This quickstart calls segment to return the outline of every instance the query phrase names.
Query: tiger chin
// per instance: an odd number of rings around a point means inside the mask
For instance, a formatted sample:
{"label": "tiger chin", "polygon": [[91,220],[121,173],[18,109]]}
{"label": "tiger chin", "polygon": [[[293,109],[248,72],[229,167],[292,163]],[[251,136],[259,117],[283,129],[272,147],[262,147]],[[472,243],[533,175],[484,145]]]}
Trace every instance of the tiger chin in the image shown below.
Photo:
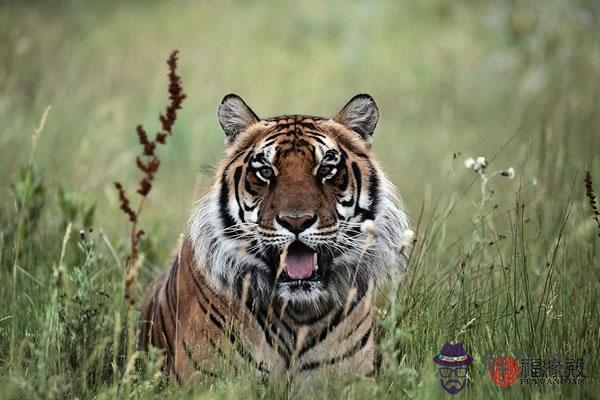
{"label": "tiger chin", "polygon": [[160,277],[146,300],[141,313],[139,347],[146,351],[151,345],[163,349],[165,355],[164,372],[179,383],[217,376],[219,362],[226,358],[235,370],[244,365],[264,377],[286,375],[291,378],[314,376],[316,372],[328,371],[347,376],[374,373],[373,291],[392,276],[397,283],[406,269],[406,257],[401,247],[402,236],[409,224],[396,190],[380,169],[371,152],[371,144],[380,113],[373,98],[365,93],[354,96],[333,119],[298,114],[262,119],[238,96],[231,93],[223,99],[218,109],[218,117],[225,134],[226,155],[217,169],[212,187],[194,206],[189,223],[189,230],[170,268]]}

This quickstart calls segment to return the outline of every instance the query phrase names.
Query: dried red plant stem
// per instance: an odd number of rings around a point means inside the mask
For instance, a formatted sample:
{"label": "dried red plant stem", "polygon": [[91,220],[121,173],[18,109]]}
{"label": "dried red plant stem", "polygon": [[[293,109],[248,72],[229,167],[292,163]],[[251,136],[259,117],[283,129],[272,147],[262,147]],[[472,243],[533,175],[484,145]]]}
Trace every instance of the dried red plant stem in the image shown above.
{"label": "dried red plant stem", "polygon": [[600,210],[599,210],[595,193],[593,189],[593,183],[591,173],[587,170],[584,180],[585,187],[586,191],[586,195],[591,208],[592,208],[593,215],[592,217],[594,221],[595,221],[600,231]]}
{"label": "dried red plant stem", "polygon": [[138,205],[135,211],[131,206],[123,185],[119,182],[114,182],[119,195],[120,208],[128,217],[131,224],[130,242],[131,246],[126,265],[128,274],[125,283],[125,298],[131,306],[135,306],[135,298],[133,292],[133,288],[135,284],[135,274],[133,270],[139,255],[139,243],[145,232],[137,227],[145,200],[152,189],[152,183],[160,165],[160,160],[155,153],[157,143],[166,144],[166,138],[172,134],[172,129],[177,118],[177,110],[181,109],[181,105],[186,96],[183,91],[180,77],[177,73],[177,60],[178,51],[173,51],[167,61],[169,69],[168,77],[169,83],[168,89],[170,101],[164,112],[159,115],[159,120],[162,128],[155,135],[155,139],[151,140],[142,125],[137,125],[136,130],[138,140],[142,148],[142,153],[136,157],[136,166],[144,174],[138,184],[137,192],[140,197]]}

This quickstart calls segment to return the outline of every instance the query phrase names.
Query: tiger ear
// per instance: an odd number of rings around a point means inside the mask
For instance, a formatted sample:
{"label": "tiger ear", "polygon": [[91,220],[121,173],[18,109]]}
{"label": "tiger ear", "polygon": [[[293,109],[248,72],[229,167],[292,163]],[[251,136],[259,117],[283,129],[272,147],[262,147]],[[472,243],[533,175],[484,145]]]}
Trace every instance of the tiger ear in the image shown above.
{"label": "tiger ear", "polygon": [[226,144],[232,144],[240,133],[247,129],[251,125],[259,121],[258,117],[250,107],[244,102],[242,98],[235,94],[228,94],[223,99],[218,108],[218,115],[219,121],[226,135]]}
{"label": "tiger ear", "polygon": [[367,94],[359,94],[355,96],[342,108],[334,119],[337,122],[356,132],[370,145],[372,141],[372,137],[379,118],[379,110],[373,98]]}

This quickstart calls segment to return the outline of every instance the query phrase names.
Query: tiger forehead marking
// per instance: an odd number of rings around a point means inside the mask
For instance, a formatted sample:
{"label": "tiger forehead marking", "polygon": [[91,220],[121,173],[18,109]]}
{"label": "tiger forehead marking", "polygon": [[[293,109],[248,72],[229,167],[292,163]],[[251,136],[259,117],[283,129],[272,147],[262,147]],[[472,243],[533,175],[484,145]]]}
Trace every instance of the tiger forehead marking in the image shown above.
{"label": "tiger forehead marking", "polygon": [[219,121],[226,135],[226,155],[218,169],[212,187],[197,203],[190,218],[190,229],[179,256],[148,298],[142,314],[141,346],[155,345],[166,350],[166,367],[176,380],[195,374],[213,376],[212,361],[221,354],[219,345],[230,342],[240,358],[254,366],[261,375],[287,370],[293,375],[303,375],[325,366],[340,371],[368,373],[373,370],[372,293],[377,281],[387,275],[401,277],[407,260],[399,246],[408,222],[395,189],[375,162],[370,147],[379,113],[374,101],[369,95],[354,96],[333,119],[299,115],[261,119],[237,95],[227,95],[219,107]]}
{"label": "tiger forehead marking", "polygon": [[[333,199],[335,195],[331,189],[345,190],[348,183],[346,166],[339,163],[346,158],[347,151],[340,152],[340,146],[322,132],[318,131],[312,118],[295,117],[291,123],[289,119],[279,120],[274,127],[268,126],[262,138],[257,140],[257,144],[248,150],[248,155],[244,158],[246,173],[238,191],[247,191],[248,197],[264,194],[260,199],[251,201],[262,205],[259,219],[253,219],[253,214],[247,215],[245,221],[252,220],[263,227],[274,228],[276,211],[283,214],[304,215],[317,214],[316,227],[332,225],[337,218]],[[255,172],[262,168],[271,168],[273,176],[268,180],[256,179]],[[319,177],[319,168],[322,162],[322,168],[343,169],[342,173]],[[330,181],[334,186],[324,185],[325,181]]]}

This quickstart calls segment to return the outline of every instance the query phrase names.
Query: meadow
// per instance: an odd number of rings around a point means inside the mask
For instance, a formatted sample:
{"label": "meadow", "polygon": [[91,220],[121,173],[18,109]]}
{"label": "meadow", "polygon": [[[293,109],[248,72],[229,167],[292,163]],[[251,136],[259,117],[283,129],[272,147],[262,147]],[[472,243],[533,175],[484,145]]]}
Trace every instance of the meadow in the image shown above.
{"label": "meadow", "polygon": [[[461,342],[473,357],[468,386],[456,398],[597,398],[600,391],[600,224],[589,199],[600,192],[600,4],[597,0],[493,1],[390,1],[216,2],[176,1],[121,2],[113,0],[93,2],[61,1],[5,1],[0,7],[0,399],[220,398],[450,398],[441,388],[433,358],[447,341]],[[164,386],[154,368],[155,353],[146,360],[146,369],[135,368],[132,338],[136,315],[124,300],[125,260],[129,250],[129,223],[121,211],[113,181],[121,181],[131,194],[140,176],[134,162],[139,149],[134,128],[141,122],[151,132],[159,127],[157,116],[167,102],[166,59],[174,48],[180,51],[179,71],[187,97],[167,145],[157,150],[162,163],[139,223],[146,233],[141,243],[142,262],[136,277],[136,295],[140,298],[169,260],[186,226],[190,206],[210,184],[214,166],[221,157],[224,137],[216,117],[216,107],[226,93],[238,92],[261,117],[292,113],[332,116],[356,93],[367,92],[376,99],[382,115],[374,137],[374,152],[403,197],[417,241],[410,255],[409,270],[397,292],[379,292],[377,327],[380,367],[376,376],[329,380],[326,384],[306,387],[293,380],[265,383],[243,369],[188,387]],[[485,360],[492,354],[547,356],[561,354],[583,360],[584,384],[517,384],[501,389],[490,378]],[[465,167],[464,160],[484,156],[489,163],[484,176]],[[584,178],[589,170],[594,182],[586,189]],[[512,180],[498,172],[514,168]]]}

